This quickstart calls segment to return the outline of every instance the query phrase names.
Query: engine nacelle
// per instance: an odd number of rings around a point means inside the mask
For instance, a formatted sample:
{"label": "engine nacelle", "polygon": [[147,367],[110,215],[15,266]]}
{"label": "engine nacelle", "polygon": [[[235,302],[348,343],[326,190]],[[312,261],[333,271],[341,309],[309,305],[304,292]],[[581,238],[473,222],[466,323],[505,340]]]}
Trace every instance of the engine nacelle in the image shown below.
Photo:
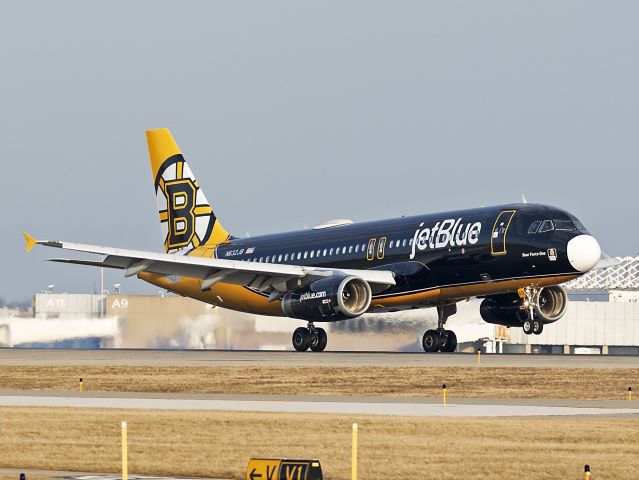
{"label": "engine nacelle", "polygon": [[364,280],[355,276],[333,276],[315,281],[306,287],[286,293],[282,299],[282,310],[288,317],[311,321],[334,321],[357,317],[365,312],[370,306],[372,295],[369,284]]}
{"label": "engine nacelle", "polygon": [[565,313],[567,308],[568,300],[567,294],[564,288],[560,286],[552,286],[541,289],[537,298],[535,312],[536,317],[542,320],[544,324],[552,323],[560,319]]}
{"label": "engine nacelle", "polygon": [[[507,326],[521,326],[523,321],[527,318],[527,313],[524,301],[516,294],[502,294],[488,297],[483,300],[480,306],[480,314],[485,322]],[[566,310],[568,301],[566,292],[564,288],[560,286],[551,286],[543,288],[539,291],[535,300],[536,305],[534,311],[535,318],[541,320],[544,324],[553,323],[562,317]]]}

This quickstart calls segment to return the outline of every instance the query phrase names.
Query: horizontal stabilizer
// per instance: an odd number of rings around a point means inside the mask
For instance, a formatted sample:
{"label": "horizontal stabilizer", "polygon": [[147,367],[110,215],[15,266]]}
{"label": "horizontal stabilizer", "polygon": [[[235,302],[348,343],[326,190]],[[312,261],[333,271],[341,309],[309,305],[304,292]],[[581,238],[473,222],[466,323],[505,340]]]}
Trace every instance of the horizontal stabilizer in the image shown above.
{"label": "horizontal stabilizer", "polygon": [[34,246],[38,243],[37,240],[36,240],[27,233],[23,231],[23,235],[24,237],[26,242],[25,251],[27,253],[29,253],[33,247]]}
{"label": "horizontal stabilizer", "polygon": [[53,258],[48,260],[49,261],[59,263],[74,264],[79,265],[92,266],[110,268],[120,268],[101,262],[97,261],[85,260],[72,259],[58,258]]}

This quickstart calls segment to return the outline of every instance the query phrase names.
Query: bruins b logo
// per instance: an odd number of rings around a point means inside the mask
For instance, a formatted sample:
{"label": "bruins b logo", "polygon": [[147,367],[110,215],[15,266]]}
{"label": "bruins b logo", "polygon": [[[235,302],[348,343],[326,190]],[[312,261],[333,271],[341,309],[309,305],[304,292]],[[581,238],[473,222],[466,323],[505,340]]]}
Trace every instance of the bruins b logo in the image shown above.
{"label": "bruins b logo", "polygon": [[185,247],[192,242],[195,231],[195,223],[196,219],[195,214],[197,188],[193,181],[187,178],[164,182],[165,194],[167,199],[168,227],[168,234],[167,241],[169,250]]}
{"label": "bruins b logo", "polygon": [[155,180],[155,190],[160,220],[164,237],[165,251],[170,253],[181,251],[186,252],[190,249],[199,247],[213,239],[217,244],[228,238],[228,234],[217,221],[212,209],[190,169],[180,153],[165,160],[157,173]]}

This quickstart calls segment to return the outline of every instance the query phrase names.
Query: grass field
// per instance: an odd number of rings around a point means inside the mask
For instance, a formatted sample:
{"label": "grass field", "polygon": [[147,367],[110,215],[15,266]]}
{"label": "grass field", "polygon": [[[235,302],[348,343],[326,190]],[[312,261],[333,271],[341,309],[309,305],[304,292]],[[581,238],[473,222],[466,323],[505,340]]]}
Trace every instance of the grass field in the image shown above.
{"label": "grass field", "polygon": [[78,378],[83,377],[86,391],[99,391],[225,393],[277,394],[296,395],[341,395],[438,396],[443,383],[447,383],[449,396],[466,397],[623,400],[630,384],[639,392],[639,369],[564,369],[560,368],[428,367],[288,367],[159,367],[137,366],[5,366],[0,369],[0,389],[73,391],[78,389]]}
{"label": "grass field", "polygon": [[360,424],[359,466],[360,479],[405,479],[412,478],[446,480],[465,478],[498,479],[583,479],[583,464],[590,463],[596,480],[637,478],[639,463],[638,420],[629,418],[513,418],[507,419],[403,418],[329,415],[321,416],[251,413],[150,411],[84,409],[0,408],[0,467],[105,472],[119,471],[120,421],[127,420],[129,427],[129,470],[131,474],[192,475],[242,479],[249,457],[320,458],[327,479],[350,479],[350,443],[351,421]]}

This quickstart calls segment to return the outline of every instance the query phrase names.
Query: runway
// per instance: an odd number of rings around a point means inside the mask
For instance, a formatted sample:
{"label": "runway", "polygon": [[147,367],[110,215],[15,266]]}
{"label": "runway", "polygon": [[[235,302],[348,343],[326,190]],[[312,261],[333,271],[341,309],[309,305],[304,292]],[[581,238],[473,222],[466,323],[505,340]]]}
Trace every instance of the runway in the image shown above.
{"label": "runway", "polygon": [[311,397],[255,395],[159,394],[127,393],[111,392],[93,393],[0,391],[0,406],[11,407],[45,407],[170,410],[204,410],[248,412],[292,413],[404,416],[469,417],[507,417],[604,415],[639,415],[639,402],[607,401],[555,401],[488,399],[450,399],[444,407],[440,398],[406,398],[402,399],[378,397]]}
{"label": "runway", "polygon": [[[148,366],[313,366],[350,367],[356,366],[421,367],[464,367],[477,365],[476,355],[460,353],[444,354],[369,352],[328,352],[252,351],[192,350],[145,350],[123,349],[98,350],[32,349],[0,348],[0,365],[63,366],[82,365],[105,366],[131,365]],[[577,355],[487,354],[481,356],[481,366],[497,367],[596,368],[639,368],[639,356]]]}

